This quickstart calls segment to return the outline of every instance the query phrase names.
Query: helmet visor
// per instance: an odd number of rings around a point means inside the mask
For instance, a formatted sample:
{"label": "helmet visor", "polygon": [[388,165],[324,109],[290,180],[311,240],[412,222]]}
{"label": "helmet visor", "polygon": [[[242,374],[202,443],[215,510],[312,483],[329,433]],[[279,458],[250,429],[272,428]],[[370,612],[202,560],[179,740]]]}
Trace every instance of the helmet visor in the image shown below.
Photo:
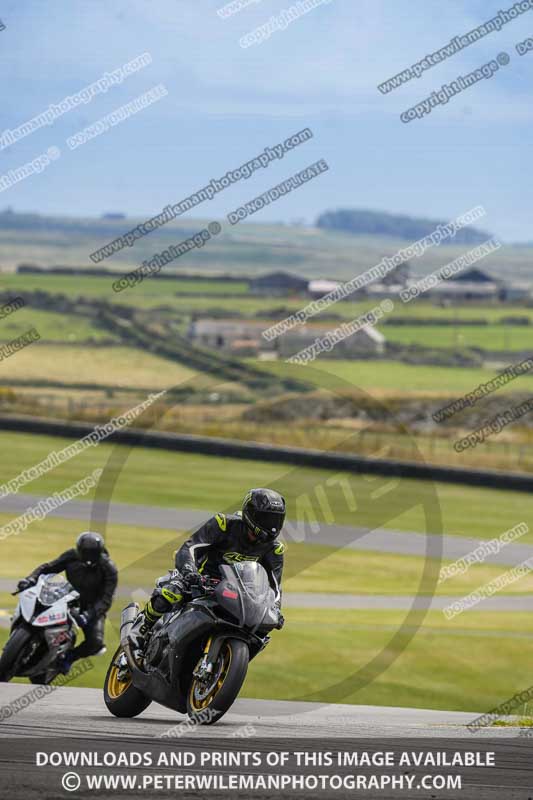
{"label": "helmet visor", "polygon": [[285,514],[278,512],[258,512],[255,516],[256,525],[261,529],[262,533],[271,538],[276,538],[283,526]]}
{"label": "helmet visor", "polygon": [[78,549],[80,558],[86,566],[94,566],[99,562],[100,558],[100,550],[97,546],[85,545]]}

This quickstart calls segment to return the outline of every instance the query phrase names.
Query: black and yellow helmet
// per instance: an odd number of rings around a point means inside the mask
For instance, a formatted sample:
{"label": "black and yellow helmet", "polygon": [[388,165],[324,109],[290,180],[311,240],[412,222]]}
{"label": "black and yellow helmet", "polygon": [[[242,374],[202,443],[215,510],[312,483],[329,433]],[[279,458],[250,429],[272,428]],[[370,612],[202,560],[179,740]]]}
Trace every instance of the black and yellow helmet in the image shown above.
{"label": "black and yellow helmet", "polygon": [[242,508],[242,518],[253,536],[259,541],[267,541],[276,539],[283,527],[286,512],[285,499],[276,491],[263,488],[256,488],[249,491],[244,498]]}

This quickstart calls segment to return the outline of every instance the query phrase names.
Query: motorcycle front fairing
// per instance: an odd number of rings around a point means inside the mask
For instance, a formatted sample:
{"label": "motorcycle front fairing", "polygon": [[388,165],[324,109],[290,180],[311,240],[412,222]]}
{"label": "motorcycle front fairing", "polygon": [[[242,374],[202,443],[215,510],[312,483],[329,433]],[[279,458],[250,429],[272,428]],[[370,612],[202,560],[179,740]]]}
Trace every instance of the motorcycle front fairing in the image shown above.
{"label": "motorcycle front fairing", "polygon": [[275,602],[275,594],[270,585],[267,573],[261,565],[254,561],[244,561],[229,565],[221,565],[220,570],[223,578],[216,588],[215,595],[220,606],[231,614],[237,621],[240,626],[254,633],[259,627],[274,628],[278,620],[278,615],[274,608]]}
{"label": "motorcycle front fairing", "polygon": [[37,586],[35,586],[26,590],[20,594],[19,598],[13,617],[14,621],[20,617],[22,617],[27,622],[31,623],[34,614],[34,610],[37,602],[38,594]]}
{"label": "motorcycle front fairing", "polygon": [[13,626],[25,622],[27,626],[36,629],[41,629],[46,649],[39,661],[20,673],[21,677],[45,673],[56,663],[57,657],[73,647],[76,639],[76,633],[69,613],[70,605],[79,599],[79,593],[61,576],[48,574],[40,576],[37,584],[21,593],[13,618]]}
{"label": "motorcycle front fairing", "polygon": [[14,622],[19,616],[23,618],[26,622],[36,627],[63,624],[68,622],[70,604],[79,598],[79,593],[62,577],[54,574],[40,575],[36,585],[27,589],[20,594],[19,601],[13,617]]}
{"label": "motorcycle front fairing", "polygon": [[247,561],[220,566],[222,579],[215,589],[213,597],[215,603],[222,613],[223,619],[219,615],[217,630],[210,643],[207,658],[208,662],[215,663],[225,638],[229,636],[243,640],[248,645],[250,661],[268,644],[269,638],[268,633],[278,625],[279,612],[275,607],[275,594],[270,585],[267,573],[261,565],[252,561]]}

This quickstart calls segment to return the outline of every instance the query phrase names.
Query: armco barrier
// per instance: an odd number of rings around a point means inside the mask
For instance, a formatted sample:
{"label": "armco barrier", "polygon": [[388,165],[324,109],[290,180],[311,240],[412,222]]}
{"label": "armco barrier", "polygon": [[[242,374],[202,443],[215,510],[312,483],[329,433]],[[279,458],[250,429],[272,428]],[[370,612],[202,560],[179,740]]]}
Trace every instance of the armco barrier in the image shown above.
{"label": "armco barrier", "polygon": [[[225,457],[259,460],[316,468],[342,470],[357,473],[400,477],[491,488],[529,492],[533,491],[533,476],[518,473],[439,466],[430,464],[371,458],[325,451],[276,446],[203,436],[175,434],[133,428],[120,430],[110,435],[106,441],[134,446]],[[13,415],[0,417],[0,431],[25,432],[76,439],[86,435],[95,428],[92,424]]]}

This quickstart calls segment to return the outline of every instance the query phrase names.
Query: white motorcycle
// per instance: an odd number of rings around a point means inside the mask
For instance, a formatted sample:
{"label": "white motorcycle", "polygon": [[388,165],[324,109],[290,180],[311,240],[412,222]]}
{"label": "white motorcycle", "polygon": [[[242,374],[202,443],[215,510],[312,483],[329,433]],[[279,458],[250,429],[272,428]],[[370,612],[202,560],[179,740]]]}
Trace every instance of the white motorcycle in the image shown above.
{"label": "white motorcycle", "polygon": [[59,658],[74,647],[78,628],[77,617],[79,610],[79,594],[63,576],[56,574],[40,575],[36,585],[21,592],[12,620],[11,632],[0,657],[0,682],[7,682],[16,677],[28,677],[32,683],[48,684],[60,673]]}

